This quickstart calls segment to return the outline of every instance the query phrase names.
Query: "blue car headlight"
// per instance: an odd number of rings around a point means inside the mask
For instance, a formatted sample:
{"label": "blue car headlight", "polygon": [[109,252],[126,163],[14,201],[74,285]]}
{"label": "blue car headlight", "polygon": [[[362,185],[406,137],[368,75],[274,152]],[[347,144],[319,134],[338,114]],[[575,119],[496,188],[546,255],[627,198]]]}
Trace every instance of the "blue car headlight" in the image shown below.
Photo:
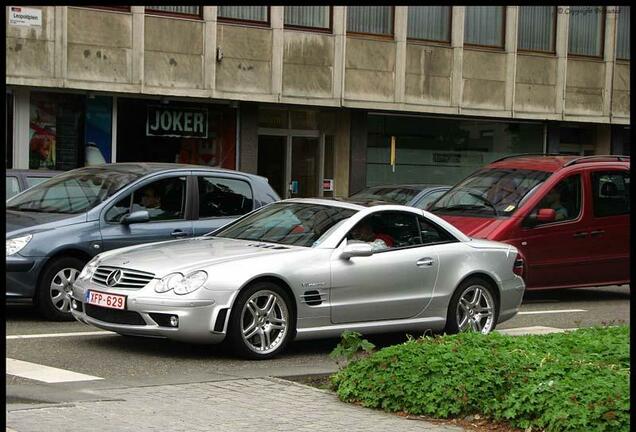
{"label": "blue car headlight", "polygon": [[33,237],[30,233],[29,235],[24,236],[6,240],[6,256],[10,256],[15,254],[21,251],[29,242]]}

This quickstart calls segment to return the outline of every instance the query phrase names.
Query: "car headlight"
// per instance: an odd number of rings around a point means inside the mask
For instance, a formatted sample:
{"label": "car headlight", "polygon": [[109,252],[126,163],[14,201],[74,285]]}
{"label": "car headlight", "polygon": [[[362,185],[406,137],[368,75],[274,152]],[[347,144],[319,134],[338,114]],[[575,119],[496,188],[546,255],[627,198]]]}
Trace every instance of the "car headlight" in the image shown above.
{"label": "car headlight", "polygon": [[188,294],[197,290],[207,281],[207,272],[200,270],[202,271],[196,271],[185,276],[180,273],[173,273],[168,275],[161,279],[160,283],[155,286],[155,292],[162,293],[174,290],[175,294],[182,295]]}
{"label": "car headlight", "polygon": [[20,237],[6,240],[6,256],[10,256],[15,254],[22,250],[29,242],[32,238],[31,234],[24,236]]}
{"label": "car headlight", "polygon": [[78,277],[78,280],[87,280],[91,279],[95,272],[98,266],[98,261],[99,261],[97,257],[95,257],[95,258],[85,265]]}

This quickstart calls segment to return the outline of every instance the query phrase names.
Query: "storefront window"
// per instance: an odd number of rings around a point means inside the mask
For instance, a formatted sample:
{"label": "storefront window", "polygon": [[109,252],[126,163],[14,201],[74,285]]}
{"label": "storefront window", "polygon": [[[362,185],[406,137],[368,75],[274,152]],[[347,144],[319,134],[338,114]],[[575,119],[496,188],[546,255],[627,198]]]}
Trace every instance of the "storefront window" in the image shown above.
{"label": "storefront window", "polygon": [[7,169],[12,168],[13,156],[13,94],[6,92],[6,105],[5,128],[5,165]]}
{"label": "storefront window", "polygon": [[112,97],[89,97],[86,101],[85,143],[85,165],[87,166],[103,164],[112,162],[111,152],[112,138]]}
{"label": "storefront window", "polygon": [[117,162],[137,162],[142,161],[183,163],[235,169],[236,163],[236,112],[233,108],[216,105],[171,101],[166,104],[156,100],[147,100],[122,98],[118,100]]}
{"label": "storefront window", "polygon": [[[544,144],[544,125],[537,123],[519,123],[476,120],[460,120],[369,115],[368,121],[367,172],[367,186],[387,184],[414,183],[454,184],[489,162],[507,155],[523,153],[542,153]],[[391,136],[395,136],[396,146],[394,171],[391,164]]]}
{"label": "storefront window", "polygon": [[32,92],[30,102],[30,116],[29,169],[70,170],[84,165],[84,130],[85,96],[79,95]]}

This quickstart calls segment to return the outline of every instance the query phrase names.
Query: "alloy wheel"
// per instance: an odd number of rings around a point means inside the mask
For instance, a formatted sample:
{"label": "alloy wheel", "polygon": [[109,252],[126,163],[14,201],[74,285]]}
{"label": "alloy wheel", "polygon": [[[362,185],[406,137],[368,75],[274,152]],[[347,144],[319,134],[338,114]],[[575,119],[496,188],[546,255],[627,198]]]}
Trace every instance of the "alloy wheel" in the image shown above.
{"label": "alloy wheel", "polygon": [[471,285],[461,293],[457,307],[456,320],[459,331],[473,331],[485,334],[489,333],[494,328],[495,312],[495,303],[491,292],[486,288],[480,285]]}
{"label": "alloy wheel", "polygon": [[61,312],[66,313],[70,313],[70,302],[67,294],[71,293],[73,284],[80,272],[76,269],[72,268],[65,268],[56,273],[56,274],[51,281],[50,288],[50,293],[51,303],[55,308]]}
{"label": "alloy wheel", "polygon": [[278,294],[269,290],[261,290],[254,293],[245,303],[241,312],[241,334],[246,346],[252,351],[262,355],[270,353],[276,350],[284,340],[286,335],[289,330],[289,313],[287,305],[284,299]]}

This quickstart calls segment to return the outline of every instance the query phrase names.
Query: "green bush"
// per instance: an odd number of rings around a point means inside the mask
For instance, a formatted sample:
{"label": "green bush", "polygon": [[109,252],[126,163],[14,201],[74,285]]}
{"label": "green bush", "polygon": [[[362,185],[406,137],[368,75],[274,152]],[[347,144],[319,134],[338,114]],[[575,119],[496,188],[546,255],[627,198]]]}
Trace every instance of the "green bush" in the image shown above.
{"label": "green bush", "polygon": [[629,431],[629,330],[627,326],[601,328],[589,328],[547,335],[507,336],[496,333],[485,335],[470,333],[421,338],[386,348],[351,363],[331,378],[340,400],[360,403],[364,406],[442,418],[481,414],[498,421],[506,421],[513,426],[551,431]]}

